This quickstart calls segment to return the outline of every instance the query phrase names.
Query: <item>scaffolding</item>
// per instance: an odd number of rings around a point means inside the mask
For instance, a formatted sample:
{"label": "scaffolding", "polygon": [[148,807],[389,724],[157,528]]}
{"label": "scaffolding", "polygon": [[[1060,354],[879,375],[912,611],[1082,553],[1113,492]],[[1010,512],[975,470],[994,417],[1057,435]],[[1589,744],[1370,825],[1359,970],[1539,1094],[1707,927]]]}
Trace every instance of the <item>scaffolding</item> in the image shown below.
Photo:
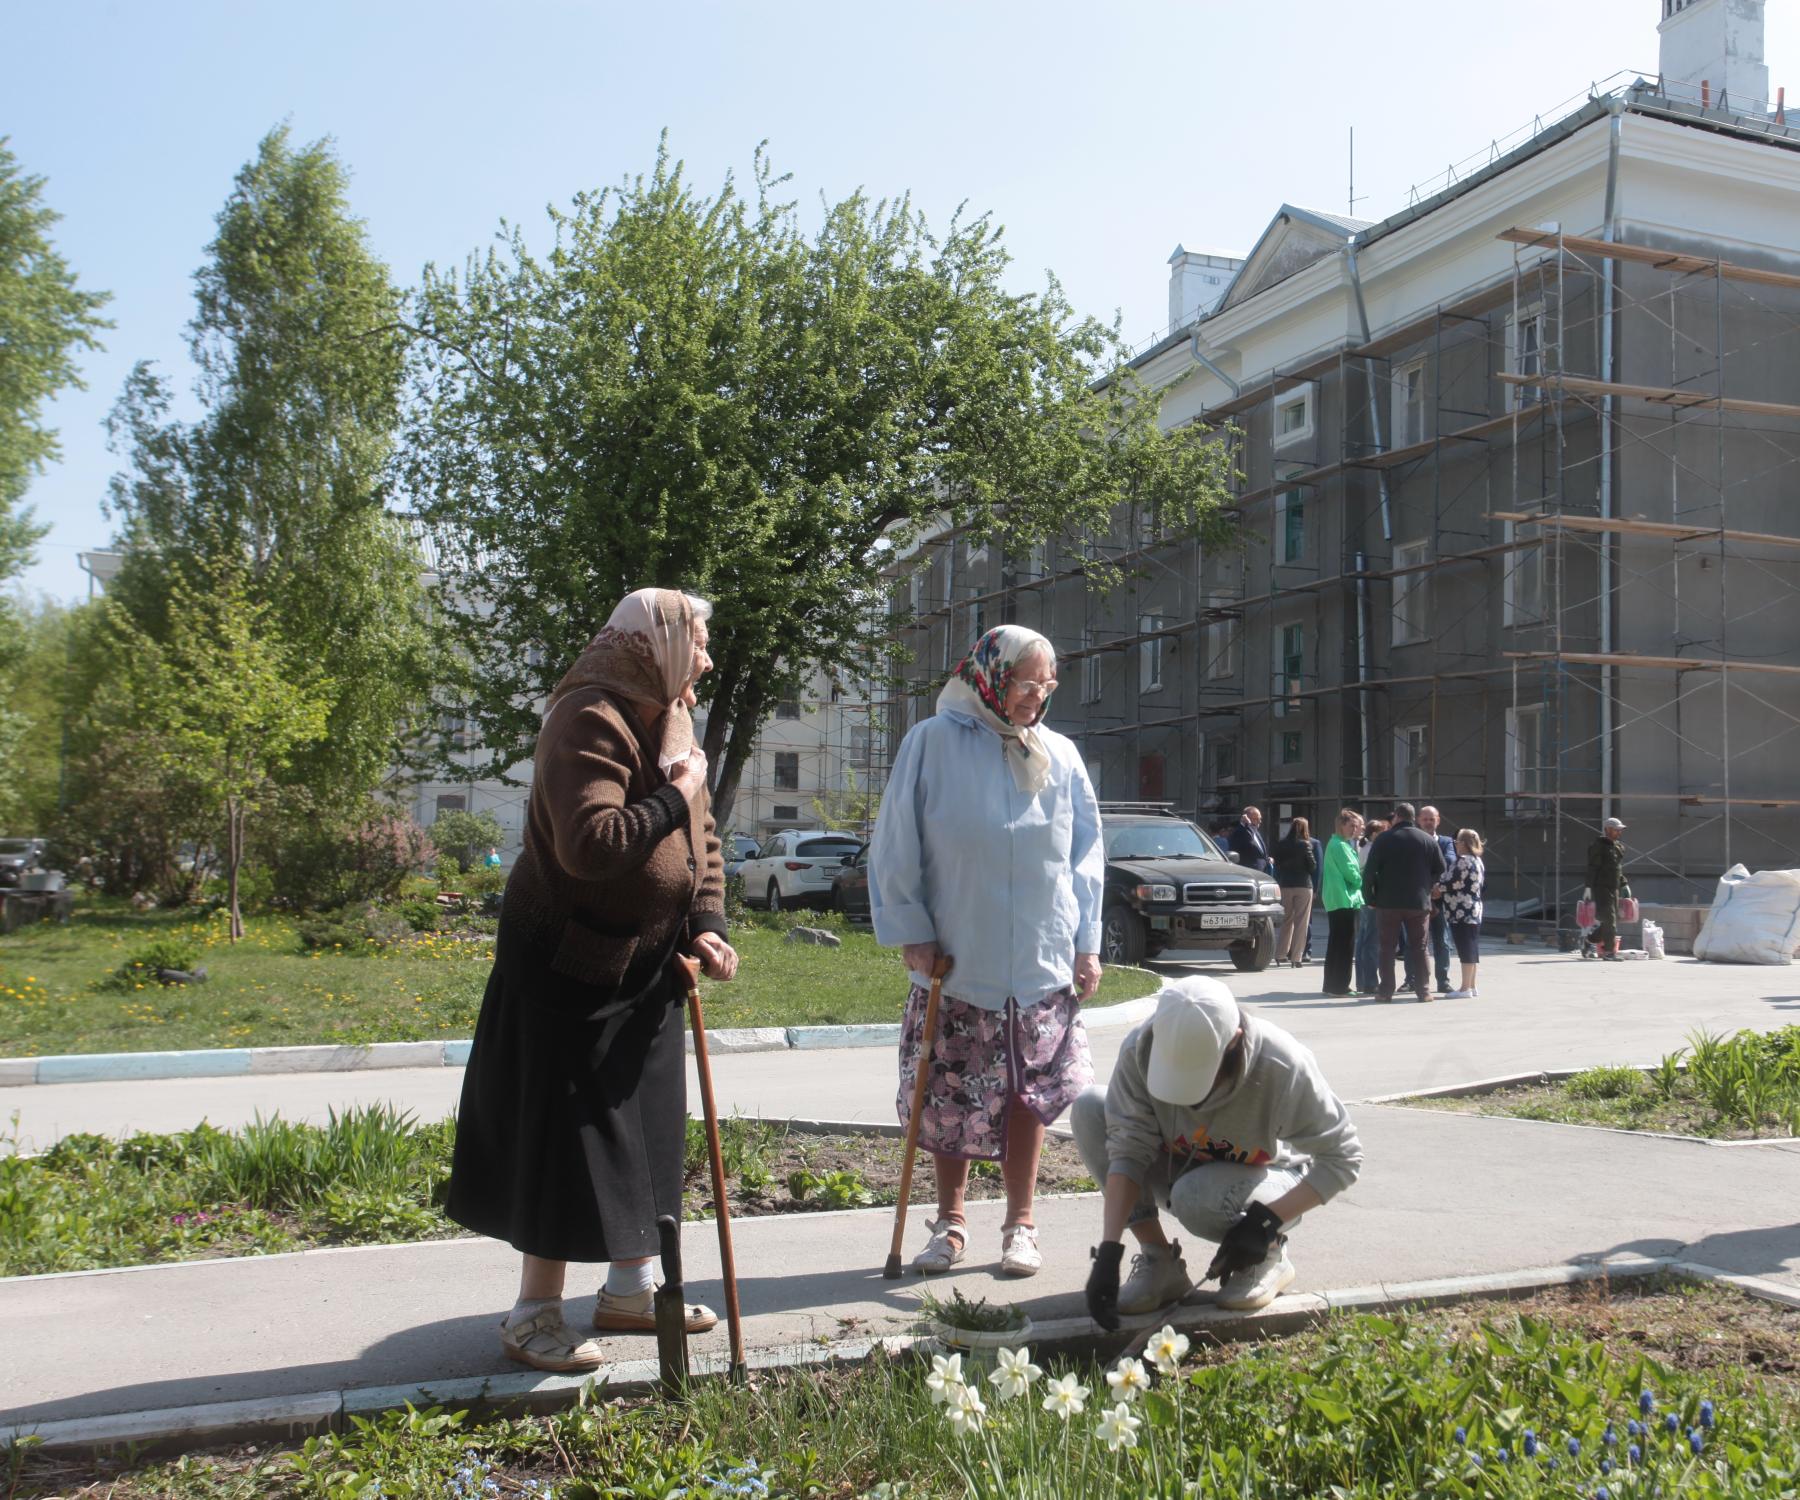
{"label": "scaffolding", "polygon": [[[1395,797],[1432,801],[1488,836],[1494,913],[1568,924],[1584,878],[1586,848],[1607,815],[1626,815],[1639,894],[1702,902],[1729,863],[1800,865],[1800,797],[1787,797],[1781,743],[1800,723],[1800,539],[1788,530],[1800,433],[1800,275],[1649,246],[1512,228],[1513,268],[1374,337],[1354,338],[1262,376],[1195,419],[1241,447],[1247,477],[1230,500],[1244,545],[1203,555],[1192,539],[1157,537],[1143,516],[1121,515],[1109,536],[1071,539],[985,570],[951,530],[929,540],[903,639],[912,649],[912,712],[893,717],[894,737],[929,710],[927,696],[982,627],[1018,617],[1058,645],[1063,689],[1082,701],[1053,720],[1108,772],[1102,795],[1167,798],[1195,815],[1226,814],[1252,802],[1322,820],[1344,805],[1381,809]],[[1126,581],[1107,599],[1086,587],[1089,568],[1102,559]],[[1168,660],[1180,650],[1182,702],[1170,703]],[[1134,668],[1103,683],[1099,664],[1135,657]],[[1186,769],[1156,785],[1163,758]],[[1282,408],[1308,413],[1284,434]]]}

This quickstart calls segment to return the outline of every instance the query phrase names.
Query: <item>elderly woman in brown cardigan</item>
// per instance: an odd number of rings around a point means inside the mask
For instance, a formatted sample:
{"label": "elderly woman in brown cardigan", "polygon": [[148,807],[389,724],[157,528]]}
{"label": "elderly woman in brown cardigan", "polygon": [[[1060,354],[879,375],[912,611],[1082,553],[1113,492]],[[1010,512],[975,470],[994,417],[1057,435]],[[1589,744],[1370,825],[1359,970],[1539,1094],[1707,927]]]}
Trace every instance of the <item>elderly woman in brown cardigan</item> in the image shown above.
{"label": "elderly woman in brown cardigan", "polygon": [[[680,1216],[686,1117],[686,1071],[679,987],[670,974],[675,953],[692,953],[715,980],[733,977],[738,958],[726,939],[721,853],[708,803],[705,756],[694,746],[690,713],[698,678],[707,671],[707,602],[670,590],[643,589],[627,597],[551,695],[537,742],[523,849],[506,885],[496,951],[464,1081],[447,1211],[459,1224],[511,1244],[525,1256],[518,1301],[501,1326],[505,1354],[540,1370],[577,1372],[602,1363],[600,1346],[564,1323],[562,1297],[567,1261],[611,1262],[592,1320],[598,1331],[650,1330],[657,1217]],[[717,1317],[697,1305],[687,1310],[690,1330],[710,1329]]]}

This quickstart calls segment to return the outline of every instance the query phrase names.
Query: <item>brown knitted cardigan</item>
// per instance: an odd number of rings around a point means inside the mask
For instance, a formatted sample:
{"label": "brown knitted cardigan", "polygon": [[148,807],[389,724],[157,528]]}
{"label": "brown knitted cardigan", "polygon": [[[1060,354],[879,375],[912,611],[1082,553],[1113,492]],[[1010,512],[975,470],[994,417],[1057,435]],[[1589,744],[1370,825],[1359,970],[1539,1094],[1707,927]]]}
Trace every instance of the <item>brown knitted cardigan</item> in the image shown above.
{"label": "brown knitted cardigan", "polygon": [[686,950],[703,930],[725,935],[722,854],[704,788],[690,805],[656,763],[656,743],[626,699],[598,688],[577,688],[562,696],[547,714],[537,742],[522,853],[510,876],[502,905],[501,963],[551,1000],[586,1008],[613,998],[628,998],[650,986],[672,945]]}

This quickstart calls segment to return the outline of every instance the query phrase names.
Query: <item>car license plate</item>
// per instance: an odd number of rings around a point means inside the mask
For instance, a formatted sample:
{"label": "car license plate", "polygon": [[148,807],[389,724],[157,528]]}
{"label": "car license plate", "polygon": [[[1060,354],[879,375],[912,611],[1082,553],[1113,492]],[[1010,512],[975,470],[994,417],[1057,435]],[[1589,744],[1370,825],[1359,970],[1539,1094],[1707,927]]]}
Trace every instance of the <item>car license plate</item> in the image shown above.
{"label": "car license plate", "polygon": [[1224,913],[1206,913],[1201,915],[1200,924],[1203,929],[1227,929],[1241,927],[1244,919],[1236,914]]}

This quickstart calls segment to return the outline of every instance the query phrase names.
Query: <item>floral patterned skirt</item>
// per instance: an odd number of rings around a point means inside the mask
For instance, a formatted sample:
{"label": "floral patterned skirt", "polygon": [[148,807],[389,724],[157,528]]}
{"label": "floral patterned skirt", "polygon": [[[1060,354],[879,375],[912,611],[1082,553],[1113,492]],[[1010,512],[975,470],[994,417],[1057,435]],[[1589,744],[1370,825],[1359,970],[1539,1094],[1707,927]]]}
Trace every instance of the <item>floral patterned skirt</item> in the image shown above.
{"label": "floral patterned skirt", "polygon": [[[1094,1070],[1075,992],[1065,989],[1023,1007],[1009,998],[1003,1010],[984,1009],[947,996],[941,997],[918,1145],[930,1154],[963,1159],[1004,1160],[1007,1116],[1015,1099],[1049,1125],[1093,1082]],[[929,990],[915,984],[906,1005],[899,1055],[898,1118],[903,1125],[908,1122],[917,1073]]]}

